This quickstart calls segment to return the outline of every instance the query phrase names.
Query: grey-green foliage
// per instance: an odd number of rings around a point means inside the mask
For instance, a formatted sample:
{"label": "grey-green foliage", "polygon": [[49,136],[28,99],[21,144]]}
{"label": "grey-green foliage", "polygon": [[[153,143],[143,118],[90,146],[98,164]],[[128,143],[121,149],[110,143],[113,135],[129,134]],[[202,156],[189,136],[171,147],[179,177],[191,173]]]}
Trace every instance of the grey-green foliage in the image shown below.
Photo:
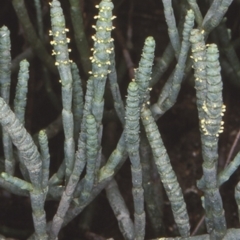
{"label": "grey-green foliage", "polygon": [[180,47],[180,42],[178,30],[176,26],[176,22],[173,11],[172,4],[172,0],[163,0],[164,10],[165,17],[168,27],[168,32],[171,43],[173,48],[175,52],[175,55],[177,56],[179,55]]}
{"label": "grey-green foliage", "polygon": [[118,222],[119,228],[122,233],[124,238],[127,239],[134,239],[135,234],[132,220],[131,220],[129,211],[119,190],[119,189],[115,180],[112,180],[108,185],[106,188],[106,192],[108,200],[114,212],[115,216],[119,219]]}
{"label": "grey-green foliage", "polygon": [[[215,44],[210,45],[206,49],[203,32],[201,32],[197,29],[193,29],[191,35],[190,40],[192,43],[192,50],[195,73],[194,72],[195,80],[195,84],[197,99],[197,104],[199,120],[199,125],[201,133],[202,150],[202,154],[204,162],[203,167],[203,177],[198,184],[199,188],[205,192],[204,199],[204,207],[206,211],[206,224],[208,233],[214,236],[218,239],[222,238],[226,232],[226,225],[222,203],[222,200],[219,192],[217,180],[217,163],[218,155],[217,151],[218,137],[220,132],[222,132],[222,117],[224,108],[222,101],[222,85],[220,73],[220,68],[218,58],[218,50]],[[204,182],[204,187],[202,183],[202,182]]]}
{"label": "grey-green foliage", "polygon": [[142,184],[142,167],[140,162],[139,145],[139,131],[140,105],[139,88],[137,82],[130,82],[128,88],[128,92],[126,104],[126,114],[125,129],[126,145],[129,158],[131,162],[132,185],[132,190],[134,205],[134,218],[135,238],[141,240],[139,239],[144,239],[145,233],[145,221],[144,200],[143,193],[144,195]]}
{"label": "grey-green foliage", "polygon": [[41,3],[40,0],[34,0],[35,8],[36,9],[37,27],[38,33],[41,39],[43,40],[44,36],[43,22],[42,15]]}
{"label": "grey-green foliage", "polygon": [[194,24],[194,14],[192,10],[190,9],[187,13],[185,20],[183,29],[181,46],[177,64],[173,73],[172,73],[167,81],[164,86],[160,95],[159,96],[158,101],[154,104],[152,105],[151,109],[155,118],[158,118],[164,113],[171,107],[173,106],[176,101],[181,85],[183,79],[186,62],[190,45],[189,36]]}
{"label": "grey-green foliage", "polygon": [[189,5],[190,5],[191,8],[194,12],[194,16],[195,14],[196,21],[199,27],[200,26],[202,25],[203,17],[201,12],[197,3],[197,0],[187,0]]}
{"label": "grey-green foliage", "polygon": [[1,176],[5,181],[10,183],[16,187],[22,190],[25,190],[32,191],[32,185],[29,183],[18,178],[9,176],[7,173],[3,172],[2,174],[1,172]]}
{"label": "grey-green foliage", "polygon": [[55,64],[58,68],[59,74],[61,79],[62,89],[62,99],[63,109],[62,111],[63,127],[65,135],[64,148],[65,159],[66,169],[66,178],[68,179],[72,171],[74,164],[74,152],[75,148],[74,137],[74,124],[72,110],[72,81],[71,64],[70,66],[71,61],[69,58],[69,53],[68,44],[70,40],[67,38],[66,34],[68,30],[65,26],[65,21],[60,3],[61,2],[53,0],[51,4],[51,21],[52,29],[49,34],[53,36],[53,40],[51,43],[54,49],[52,54],[56,56],[56,60]]}
{"label": "grey-green foliage", "polygon": [[202,32],[198,29],[193,29],[191,33],[190,40],[192,47],[192,55],[194,72],[195,81],[195,85],[197,100],[198,113],[199,117],[199,121],[203,118],[204,114],[203,105],[206,98],[206,49],[203,32]]}
{"label": "grey-green foliage", "polygon": [[4,26],[0,28],[0,52],[1,56],[0,61],[1,74],[0,78],[1,90],[1,97],[8,103],[9,103],[9,99],[10,91],[9,93],[11,78],[11,69],[10,71],[11,65],[11,55],[10,51],[11,47],[10,38],[10,32],[6,26]]}
{"label": "grey-green foliage", "polygon": [[97,19],[96,26],[92,26],[96,29],[96,34],[92,37],[94,41],[93,52],[93,56],[91,57],[92,65],[92,71],[89,73],[92,74],[94,89],[94,93],[92,105],[92,110],[93,114],[96,119],[98,125],[100,125],[102,119],[104,104],[103,96],[104,94],[106,81],[109,70],[110,60],[109,62],[111,52],[113,51],[111,43],[113,40],[111,37],[111,32],[113,28],[112,25],[112,21],[114,18],[112,15],[113,5],[110,0],[100,1],[100,4],[96,6],[99,10],[99,14],[95,18]]}
{"label": "grey-green foliage", "polygon": [[140,150],[140,156],[143,174],[143,182],[144,194],[145,210],[149,219],[149,221],[153,229],[152,231],[155,236],[159,236],[164,232],[163,215],[162,209],[163,207],[163,197],[162,192],[163,188],[160,179],[159,175],[158,175],[156,166],[153,159],[153,156],[150,145],[147,138],[143,132],[141,133]]}
{"label": "grey-green foliage", "polygon": [[174,172],[171,165],[170,160],[166,151],[156,124],[150,110],[144,105],[141,112],[141,117],[146,133],[148,139],[152,149],[154,160],[158,170],[158,172],[171,204],[174,217],[180,233],[182,237],[187,237],[190,235],[190,231],[189,220],[186,208],[186,205],[184,201],[182,192]]}
{"label": "grey-green foliage", "polygon": [[135,78],[137,83],[139,87],[140,103],[141,104],[145,102],[149,101],[149,89],[150,91],[149,85],[151,78],[152,68],[154,56],[155,46],[155,41],[153,37],[147,37],[145,41],[143,49],[141,58],[139,64],[139,66],[135,73]]}
{"label": "grey-green foliage", "polygon": [[217,174],[218,144],[218,137],[222,130],[222,117],[225,110],[222,99],[222,84],[220,72],[220,65],[218,60],[219,56],[217,47],[215,44],[211,44],[207,47],[206,56],[206,68],[207,86],[206,84],[207,92],[206,97],[202,107],[204,111],[204,116],[201,120],[200,126],[202,130],[201,134],[202,144],[202,153],[204,162],[203,167],[204,178],[205,186],[205,206],[210,208],[209,209],[208,213],[212,212],[212,217],[209,213],[207,217],[209,221],[208,230],[210,234],[214,235],[219,239],[225,235],[226,231],[226,222],[223,208],[222,204],[222,200],[219,192],[217,180]]}
{"label": "grey-green foliage", "polygon": [[24,60],[23,59],[20,63],[20,68],[18,76],[18,80],[14,102],[14,111],[16,115],[20,122],[24,125],[25,121],[25,112],[27,101],[28,84],[29,76],[29,65],[28,61]]}
{"label": "grey-green foliage", "polygon": [[[203,20],[202,27],[203,30],[204,28],[205,34],[209,34],[214,28],[218,26],[228,9],[233,0],[221,0],[223,1],[214,0],[211,5]],[[217,8],[217,13],[216,11]]]}
{"label": "grey-green foliage", "polygon": [[38,135],[38,139],[40,151],[40,155],[42,163],[42,185],[43,189],[46,189],[48,186],[49,173],[50,163],[50,156],[49,152],[48,141],[47,137],[46,132],[45,130],[41,130]]}
{"label": "grey-green foliage", "polygon": [[[124,117],[125,117],[124,106],[120,91],[117,78],[117,74],[115,64],[115,54],[113,50],[109,55],[111,64],[109,67],[109,70],[110,72],[108,76],[110,86],[112,95],[113,97],[115,110],[117,114],[120,121],[122,121],[121,122],[123,126],[125,122]],[[115,47],[114,46],[113,42],[112,44],[111,42],[111,48]]]}
{"label": "grey-green foliage", "polygon": [[81,123],[83,115],[83,110],[84,102],[83,97],[82,83],[80,78],[78,69],[76,64],[72,62],[71,66],[73,82],[73,107],[72,105],[73,110],[74,126],[74,137],[75,141],[77,141],[80,130]]}
{"label": "grey-green foliage", "polygon": [[42,164],[40,158],[40,156],[37,150],[37,148],[32,139],[30,135],[16,117],[16,115],[11,111],[9,107],[1,97],[0,102],[1,112],[0,119],[2,127],[9,133],[14,144],[18,149],[19,150],[24,161],[25,165],[28,169],[30,177],[32,183],[37,189],[41,189],[41,185],[42,175],[41,170]]}
{"label": "grey-green foliage", "polygon": [[[11,69],[11,57],[10,50],[11,46],[10,41],[10,33],[7,27],[3,26],[0,30],[0,83],[0,87],[1,97],[7,102],[5,103],[9,103],[10,93],[11,72],[10,67]],[[13,175],[15,170],[15,160],[13,156],[12,142],[8,134],[4,130],[3,132],[3,146],[5,161],[5,172],[10,174]]]}
{"label": "grey-green foliage", "polygon": [[238,153],[229,165],[222,171],[218,174],[218,185],[220,186],[229,179],[232,174],[236,171],[240,164],[240,152],[238,152]]}
{"label": "grey-green foliage", "polygon": [[[14,112],[19,121],[24,125],[25,123],[25,115],[27,100],[28,85],[29,77],[29,62],[26,60],[22,60],[20,63],[20,67],[18,77],[18,82],[16,87],[16,91],[14,100],[14,104],[13,109],[14,107]],[[28,173],[21,155],[19,155],[20,169],[23,176],[25,180],[29,180],[29,175]]]}
{"label": "grey-green foliage", "polygon": [[235,188],[235,198],[238,208],[238,218],[240,221],[240,183],[239,181]]}
{"label": "grey-green foliage", "polygon": [[[232,0],[213,0],[204,17],[196,0],[182,0],[179,9],[174,9],[177,3],[170,0],[163,0],[164,12],[167,24],[170,41],[161,58],[153,67],[155,47],[154,37],[147,37],[143,46],[142,55],[133,80],[129,84],[125,109],[121,94],[121,87],[116,68],[114,45],[111,33],[113,29],[113,4],[111,0],[102,0],[97,6],[98,12],[93,39],[92,56],[89,61],[89,48],[83,25],[83,15],[79,1],[69,0],[76,45],[80,55],[81,69],[80,74],[77,65],[70,60],[67,34],[68,30],[65,25],[65,20],[60,2],[56,0],[51,1],[51,30],[54,61],[47,52],[43,43],[43,21],[39,1],[35,0],[39,39],[30,21],[23,1],[11,0],[25,33],[28,41],[37,55],[53,73],[58,70],[62,89],[62,121],[64,136],[64,158],[58,169],[50,178],[50,151],[47,140],[53,133],[43,130],[39,131],[37,145],[24,127],[29,63],[25,59],[20,63],[20,67],[13,113],[9,106],[10,70],[10,49],[9,30],[5,27],[0,28],[0,120],[3,130],[4,159],[5,171],[0,173],[0,186],[14,194],[30,197],[34,227],[34,234],[28,239],[58,239],[60,230],[83,211],[89,203],[105,189],[109,203],[118,222],[118,225],[124,239],[145,239],[146,224],[155,224],[151,227],[159,237],[163,237],[163,193],[159,181],[151,185],[154,180],[160,179],[166,192],[181,239],[239,239],[239,229],[227,229],[223,206],[219,188],[233,174],[240,164],[239,152],[232,162],[218,174],[218,138],[223,129],[222,115],[225,110],[223,103],[218,47],[214,44],[206,45],[208,35],[221,21]],[[197,183],[197,187],[203,191],[203,205],[205,212],[205,221],[208,234],[190,237],[190,227],[187,208],[182,191],[157,125],[156,120],[175,104],[184,78],[188,75],[191,63],[193,65],[195,82],[203,163],[203,176]],[[116,146],[106,161],[101,145],[104,134],[104,120],[104,114],[109,112],[104,105],[104,98],[110,101],[106,92],[106,83],[108,79],[116,114],[122,124],[123,130]],[[131,165],[133,212],[129,211],[128,207],[114,177],[128,157]],[[175,56],[177,63],[162,89],[157,101],[150,106],[150,89],[169,68]],[[227,35],[220,41],[220,47],[231,49],[231,54],[224,52],[230,64],[239,62]],[[47,223],[44,203],[49,200],[60,201],[53,219]],[[18,176],[14,176],[15,164],[13,157],[12,142],[17,148],[16,153],[23,179]],[[240,217],[240,183],[235,187],[235,197]],[[218,37],[227,32],[223,22],[217,29]],[[80,75],[82,70],[87,76],[90,68],[89,77],[86,83],[85,97],[83,88],[85,79]],[[192,30],[195,18],[198,29]],[[239,70],[237,65],[232,67],[237,74]],[[191,45],[192,52],[191,58],[188,53]],[[174,15],[180,16],[180,22]],[[53,132],[60,130],[53,127]],[[148,215],[146,219],[145,208]],[[133,222],[130,215],[134,216]],[[149,218],[149,223],[145,221]]]}
{"label": "grey-green foliage", "polygon": [[[32,209],[33,215],[32,213],[36,236],[40,239],[47,239],[46,228],[46,217],[44,209],[44,203],[46,194],[42,186],[42,163],[40,159],[40,155],[30,135],[16,117],[14,113],[10,110],[8,106],[2,98],[0,98],[0,120],[1,124],[4,129],[10,136],[14,144],[17,148],[25,166],[27,168],[28,172],[32,185],[32,191],[30,191],[30,196]],[[5,180],[7,181],[8,177],[7,179],[5,174]]]}
{"label": "grey-green foliage", "polygon": [[93,115],[88,115],[86,118],[86,133],[87,137],[86,142],[86,156],[87,160],[86,173],[84,180],[83,188],[81,193],[80,196],[81,201],[86,202],[89,197],[92,190],[95,178],[95,169],[98,151],[98,138],[96,121]]}

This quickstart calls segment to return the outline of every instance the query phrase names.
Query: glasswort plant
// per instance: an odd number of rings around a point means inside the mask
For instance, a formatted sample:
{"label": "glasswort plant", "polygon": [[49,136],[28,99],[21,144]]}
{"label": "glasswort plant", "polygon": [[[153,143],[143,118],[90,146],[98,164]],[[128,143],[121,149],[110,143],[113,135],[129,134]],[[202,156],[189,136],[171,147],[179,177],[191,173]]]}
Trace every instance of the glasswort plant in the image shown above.
{"label": "glasswort plant", "polygon": [[[146,36],[137,69],[133,69],[129,48],[131,41],[131,29],[128,29],[128,44],[122,43],[123,53],[120,62],[116,38],[121,42],[122,36],[118,31],[113,37],[114,3],[118,8],[124,1],[101,0],[96,6],[98,13],[94,18],[93,28],[96,33],[91,37],[93,44],[91,50],[87,31],[84,25],[83,3],[90,4],[97,1],[72,0],[64,1],[53,0],[49,3],[51,27],[49,34],[51,38],[52,56],[48,53],[49,47],[46,41],[43,10],[45,6],[43,2],[35,0],[33,8],[37,15],[35,28],[26,6],[25,0],[12,0],[12,5],[16,13],[32,52],[24,52],[11,62],[10,32],[6,26],[0,27],[0,118],[3,153],[0,168],[0,186],[3,193],[9,192],[8,197],[15,195],[28,198],[31,206],[31,215],[34,229],[32,233],[24,232],[24,239],[54,240],[59,239],[103,239],[87,228],[98,219],[94,219],[94,205],[104,192],[118,226],[118,239],[141,240],[150,238],[165,239],[181,239],[198,240],[202,239],[221,240],[240,240],[240,228],[228,228],[220,188],[234,173],[238,169],[240,162],[239,152],[226,168],[219,169],[219,136],[223,131],[223,117],[226,107],[223,102],[223,86],[221,72],[221,65],[225,72],[224,63],[229,64],[233,77],[239,77],[239,59],[229,36],[221,38],[227,31],[224,17],[233,1],[229,0],[198,1],[194,0],[162,0],[163,13],[166,23],[169,40],[160,60],[154,59],[158,43],[153,36]],[[201,145],[202,176],[194,188],[201,197],[206,229],[196,236],[191,236],[191,217],[183,188],[163,135],[160,131],[157,121],[177,104],[183,81],[188,85],[192,77],[196,92],[196,107],[198,114],[198,126]],[[28,114],[26,108],[31,90],[30,84],[33,61],[33,53],[38,59],[37,66],[44,79],[42,84],[51,104],[60,116],[46,127],[37,126],[38,134],[31,136],[26,123]],[[63,144],[56,147],[58,152],[62,146],[63,156],[58,164],[53,161],[51,146],[52,136],[60,132],[63,128]],[[175,224],[170,235],[165,220],[164,198],[168,200]],[[121,189],[125,179],[119,175],[120,171],[129,172],[130,180],[127,185],[131,188],[131,201],[127,200]],[[119,126],[119,137],[113,149],[108,148],[115,136],[108,135],[107,127],[110,122]],[[65,228],[74,218],[81,227],[79,235],[70,238]],[[14,65],[19,65],[17,84],[12,108],[11,71],[18,68]],[[239,178],[234,195],[238,210],[238,223],[240,218],[240,183]],[[60,78],[61,93],[56,93],[53,87],[55,77]],[[4,231],[0,221],[0,239],[7,239],[11,231]],[[161,89],[157,83],[163,75],[167,78]],[[129,83],[124,82],[127,70],[133,78]],[[70,57],[72,51],[80,58],[75,63]],[[71,18],[73,33],[66,27]],[[61,95],[62,110],[60,114],[58,99]],[[74,35],[74,44],[70,42],[70,34]],[[16,238],[23,239],[17,232],[13,231]],[[124,91],[127,92],[126,100],[122,97]],[[121,76],[121,72],[124,67],[126,72]],[[110,225],[107,233],[112,234]],[[55,203],[48,208],[50,201]],[[65,13],[70,10],[70,17]],[[227,46],[231,54],[226,50]],[[29,61],[25,59],[28,55]]]}

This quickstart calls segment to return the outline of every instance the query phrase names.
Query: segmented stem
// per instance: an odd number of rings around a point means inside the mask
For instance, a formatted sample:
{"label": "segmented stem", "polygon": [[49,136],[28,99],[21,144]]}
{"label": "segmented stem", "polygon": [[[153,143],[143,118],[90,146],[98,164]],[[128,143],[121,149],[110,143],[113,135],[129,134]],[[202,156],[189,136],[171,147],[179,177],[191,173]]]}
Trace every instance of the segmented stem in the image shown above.
{"label": "segmented stem", "polygon": [[187,213],[186,206],[181,189],[177,180],[177,178],[173,170],[167,153],[162,141],[161,136],[159,132],[156,124],[150,110],[145,105],[141,112],[141,117],[146,133],[149,142],[153,153],[154,159],[156,165],[162,182],[165,189],[171,205],[175,221],[178,227],[179,232],[182,237],[189,237],[190,233],[189,218]]}
{"label": "segmented stem", "polygon": [[77,141],[79,136],[82,118],[83,116],[83,110],[84,104],[83,95],[82,84],[78,69],[76,64],[72,62],[71,66],[73,81],[73,109],[74,127],[74,138],[76,143]]}
{"label": "segmented stem", "polygon": [[139,64],[139,66],[135,73],[135,79],[139,87],[140,103],[141,104],[145,102],[149,101],[150,96],[149,95],[150,88],[149,87],[150,79],[151,81],[152,68],[154,57],[155,45],[155,41],[153,37],[147,37],[144,44],[141,57]]}
{"label": "segmented stem", "polygon": [[31,203],[33,214],[32,213],[35,228],[35,232],[38,237],[42,239],[47,239],[46,228],[46,218],[44,208],[45,197],[46,195],[42,187],[42,163],[36,146],[33,141],[31,137],[23,126],[2,98],[0,98],[0,122],[5,131],[9,134],[12,140],[13,144],[17,147],[20,154],[28,171],[29,175],[33,188],[33,189],[30,193]]}
{"label": "segmented stem", "polygon": [[18,80],[14,102],[14,111],[16,115],[20,122],[24,125],[25,123],[25,112],[27,101],[28,84],[29,76],[29,64],[27,60],[22,60],[20,63],[20,68],[18,76]]}
{"label": "segmented stem", "polygon": [[[4,102],[9,103],[10,92],[11,72],[11,57],[10,50],[11,46],[10,41],[10,33],[7,27],[3,26],[0,30],[0,84],[0,89],[1,97],[6,101]],[[3,140],[3,147],[5,162],[4,160],[5,168],[5,172],[11,175],[13,175],[15,170],[15,160],[13,156],[13,152],[12,143],[9,135],[3,130],[2,138]]]}
{"label": "segmented stem", "polygon": [[103,96],[105,89],[106,80],[109,72],[110,59],[109,56],[113,50],[111,43],[113,40],[111,37],[111,32],[113,28],[112,25],[112,21],[114,18],[112,15],[113,5],[111,0],[102,0],[99,5],[95,6],[99,9],[99,14],[94,18],[97,19],[96,26],[92,26],[96,29],[96,34],[92,37],[94,41],[93,56],[90,58],[92,62],[92,70],[91,72],[94,84],[94,96],[92,106],[92,112],[97,122],[97,125],[100,126],[102,118],[104,101]]}
{"label": "segmented stem", "polygon": [[85,202],[86,202],[90,195],[93,188],[93,186],[95,178],[95,169],[98,152],[98,140],[97,127],[95,119],[93,115],[88,115],[86,118],[86,157],[87,159],[86,174],[84,178],[83,189],[80,195],[80,201]]}
{"label": "segmented stem", "polygon": [[121,232],[124,238],[129,240],[134,239],[135,235],[134,230],[134,226],[132,221],[130,217],[130,213],[129,212],[122,196],[120,192],[116,181],[114,179],[107,185],[106,190],[106,192],[108,200],[115,215],[118,221],[118,225]]}
{"label": "segmented stem", "polygon": [[206,98],[206,87],[207,83],[206,76],[206,48],[204,38],[204,32],[197,29],[193,29],[191,32],[190,41],[192,45],[192,50],[193,66],[194,70],[195,84],[197,100],[197,106],[198,110],[199,120],[203,119],[205,114],[203,108],[204,102]]}
{"label": "segmented stem", "polygon": [[199,27],[202,25],[203,17],[201,12],[197,3],[197,0],[187,0],[188,2],[188,3],[193,11],[196,19],[196,21]]}
{"label": "segmented stem", "polygon": [[217,239],[222,239],[226,232],[226,222],[221,198],[218,187],[217,176],[218,143],[218,139],[219,133],[223,132],[223,123],[222,118],[225,107],[222,100],[222,84],[220,72],[220,65],[218,60],[219,56],[217,46],[214,44],[210,44],[207,49],[206,59],[206,63],[207,89],[206,99],[203,104],[204,118],[201,119],[201,125],[202,153],[204,162],[203,165],[203,178],[200,182],[204,180],[205,188],[203,188],[205,200],[205,206],[209,209],[206,209],[209,216],[210,224],[214,225],[208,229],[209,233]]}
{"label": "segmented stem", "polygon": [[164,10],[165,17],[167,24],[168,28],[168,32],[171,43],[173,48],[175,52],[175,55],[177,56],[179,55],[180,47],[180,40],[178,30],[176,26],[176,21],[175,19],[173,10],[172,5],[172,0],[163,0]]}
{"label": "segmented stem", "polygon": [[49,152],[48,141],[47,137],[46,132],[45,130],[41,130],[38,135],[38,139],[40,150],[41,157],[42,163],[42,185],[43,189],[46,189],[48,186],[49,175],[50,161],[50,156]]}
{"label": "segmented stem", "polygon": [[63,126],[65,136],[64,145],[64,149],[66,169],[66,179],[68,180],[71,173],[73,169],[74,163],[74,156],[75,146],[73,132],[73,127],[72,100],[72,79],[71,68],[70,63],[72,62],[69,58],[69,53],[68,44],[70,40],[67,38],[66,33],[68,30],[65,26],[65,21],[62,9],[59,1],[53,0],[51,4],[51,21],[52,29],[49,34],[53,36],[53,40],[51,43],[54,49],[52,54],[55,55],[56,59],[55,65],[57,66],[61,78],[62,90],[62,100],[63,108],[62,112]]}
{"label": "segmented stem", "polygon": [[132,190],[134,205],[134,221],[135,235],[135,239],[144,239],[145,233],[145,227],[146,219],[145,221],[144,200],[144,193],[142,185],[142,167],[140,162],[139,147],[139,127],[140,107],[139,90],[137,82],[131,82],[128,87],[128,92],[126,104],[126,114],[125,131],[126,145],[129,156],[131,163],[132,182],[133,186],[132,185]]}
{"label": "segmented stem", "polygon": [[214,0],[212,4],[204,18],[203,21],[202,25],[202,29],[205,31],[205,35],[208,35],[214,28],[218,26],[229,7],[233,1],[234,0],[224,0],[220,1],[218,0]]}

